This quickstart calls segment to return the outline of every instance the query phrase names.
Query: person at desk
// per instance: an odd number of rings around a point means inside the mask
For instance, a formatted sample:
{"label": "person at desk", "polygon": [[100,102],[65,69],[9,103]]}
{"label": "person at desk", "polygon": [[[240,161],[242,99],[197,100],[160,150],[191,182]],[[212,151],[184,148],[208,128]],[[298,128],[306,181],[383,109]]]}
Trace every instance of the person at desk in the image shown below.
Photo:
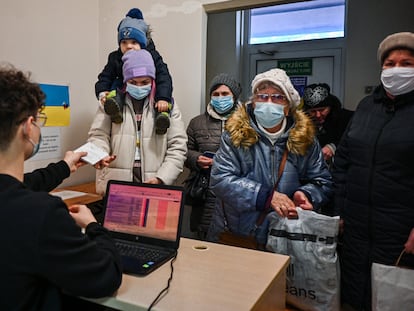
{"label": "person at desk", "polygon": [[[81,165],[78,158],[83,154],[67,153],[65,157],[69,162],[61,163],[24,175],[24,161],[37,153],[41,138],[40,127],[44,124],[45,116],[41,114],[45,97],[38,84],[30,81],[30,76],[10,65],[0,66],[0,91],[2,95],[0,99],[0,198],[3,222],[0,228],[0,242],[2,246],[2,255],[0,261],[0,273],[2,277],[2,284],[0,288],[0,310],[64,310],[62,302],[65,296],[103,297],[113,294],[121,284],[122,272],[119,255],[107,230],[99,225],[88,208],[83,205],[75,205],[68,208],[61,199],[41,190],[51,188],[69,171]],[[61,169],[63,174],[53,180],[46,177]],[[37,192],[29,187],[37,188]],[[81,228],[86,231],[83,235]]]}

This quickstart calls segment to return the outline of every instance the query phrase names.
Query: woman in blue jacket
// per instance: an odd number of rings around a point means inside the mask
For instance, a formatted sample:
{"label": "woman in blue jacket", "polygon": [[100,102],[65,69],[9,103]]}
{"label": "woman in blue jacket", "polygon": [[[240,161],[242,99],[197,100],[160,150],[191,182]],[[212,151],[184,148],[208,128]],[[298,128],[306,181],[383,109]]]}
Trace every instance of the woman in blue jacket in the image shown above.
{"label": "woman in blue jacket", "polygon": [[[331,194],[332,184],[331,177],[322,155],[320,147],[315,137],[315,131],[311,121],[303,112],[295,110],[301,99],[283,69],[273,69],[256,76],[252,82],[252,97],[250,102],[237,109],[227,121],[226,130],[222,135],[220,147],[215,156],[211,174],[210,187],[217,197],[213,219],[209,229],[208,240],[217,241],[219,234],[225,230],[225,219],[231,232],[243,235],[249,235],[254,232],[259,243],[264,244],[267,238],[267,220],[255,231],[257,219],[263,210],[273,210],[281,217],[296,217],[296,206],[309,210],[320,211],[322,206],[328,201]],[[282,177],[276,191],[273,188],[278,176],[278,169],[285,149],[288,149],[288,156]]]}

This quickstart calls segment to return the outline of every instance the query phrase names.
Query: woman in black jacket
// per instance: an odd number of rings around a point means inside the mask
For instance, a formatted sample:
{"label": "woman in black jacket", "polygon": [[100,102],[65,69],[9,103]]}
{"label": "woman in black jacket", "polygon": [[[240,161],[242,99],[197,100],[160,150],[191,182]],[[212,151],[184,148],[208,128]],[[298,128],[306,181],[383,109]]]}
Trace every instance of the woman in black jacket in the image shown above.
{"label": "woman in black jacket", "polygon": [[[221,73],[214,77],[210,84],[210,95],[211,99],[207,106],[206,112],[192,119],[189,124],[187,130],[188,141],[187,145],[188,149],[187,159],[185,164],[191,171],[190,176],[188,180],[192,180],[197,173],[201,173],[206,177],[208,182],[214,154],[219,148],[221,134],[224,130],[224,124],[228,118],[238,105],[238,98],[241,92],[240,84],[232,77],[225,73]],[[207,233],[214,209],[215,201],[215,196],[208,188],[198,197],[190,197],[192,208],[190,219],[190,231],[197,232],[199,239],[205,239]]]}
{"label": "woman in black jacket", "polygon": [[412,120],[414,113],[414,33],[405,32],[391,35],[385,38],[379,46],[378,57],[382,67],[381,83],[372,94],[363,99],[359,104],[336,152],[333,173],[336,188],[335,207],[338,211],[343,222],[343,244],[341,256],[341,292],[342,302],[355,310],[371,310],[371,266],[373,262],[390,265],[394,265],[402,250],[406,252],[399,264],[414,268],[414,138],[414,124]]}

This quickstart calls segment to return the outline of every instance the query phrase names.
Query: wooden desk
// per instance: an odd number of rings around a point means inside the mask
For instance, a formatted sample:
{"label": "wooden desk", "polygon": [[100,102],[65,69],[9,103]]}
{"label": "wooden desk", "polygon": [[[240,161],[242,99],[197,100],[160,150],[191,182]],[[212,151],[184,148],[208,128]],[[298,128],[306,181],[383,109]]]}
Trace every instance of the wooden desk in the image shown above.
{"label": "wooden desk", "polygon": [[64,200],[65,204],[69,206],[75,204],[87,204],[92,203],[98,201],[102,199],[102,196],[96,194],[95,182],[91,182],[89,183],[81,184],[79,185],[69,186],[62,188],[58,188],[53,191],[54,192],[58,192],[70,190],[73,191],[85,192],[85,195],[80,196]]}
{"label": "wooden desk", "polygon": [[[261,310],[285,310],[285,294],[286,270],[289,260],[287,256],[239,248],[184,238],[181,238],[177,259],[174,263],[174,272],[168,293],[155,305],[154,310],[178,310],[182,311],[189,310],[209,311],[214,310],[226,311]],[[121,286],[115,296],[99,299],[89,299],[96,303],[122,310],[146,310],[161,290],[167,285],[167,281],[170,275],[170,263],[168,262],[147,276],[143,277],[137,277],[124,274]]]}

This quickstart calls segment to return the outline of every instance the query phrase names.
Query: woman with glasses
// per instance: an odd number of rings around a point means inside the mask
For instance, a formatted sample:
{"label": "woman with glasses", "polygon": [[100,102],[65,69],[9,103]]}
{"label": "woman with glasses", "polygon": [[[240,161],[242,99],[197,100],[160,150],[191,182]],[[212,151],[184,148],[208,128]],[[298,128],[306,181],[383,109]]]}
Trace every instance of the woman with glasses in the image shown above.
{"label": "woman with glasses", "polygon": [[[274,210],[280,217],[296,217],[296,205],[306,210],[320,211],[323,204],[327,202],[331,194],[332,188],[331,176],[323,158],[320,147],[315,138],[315,132],[311,121],[303,112],[295,110],[301,100],[284,70],[273,69],[256,76],[252,82],[252,96],[250,101],[236,110],[227,121],[226,129],[221,138],[221,144],[215,156],[211,174],[210,187],[217,197],[214,214],[207,238],[212,241],[218,241],[220,233],[225,230],[225,221],[230,232],[246,236],[254,233],[259,244],[265,244],[267,237],[267,219],[257,228],[257,221],[262,212]],[[287,150],[287,159],[278,186],[274,189],[284,151]]]}

